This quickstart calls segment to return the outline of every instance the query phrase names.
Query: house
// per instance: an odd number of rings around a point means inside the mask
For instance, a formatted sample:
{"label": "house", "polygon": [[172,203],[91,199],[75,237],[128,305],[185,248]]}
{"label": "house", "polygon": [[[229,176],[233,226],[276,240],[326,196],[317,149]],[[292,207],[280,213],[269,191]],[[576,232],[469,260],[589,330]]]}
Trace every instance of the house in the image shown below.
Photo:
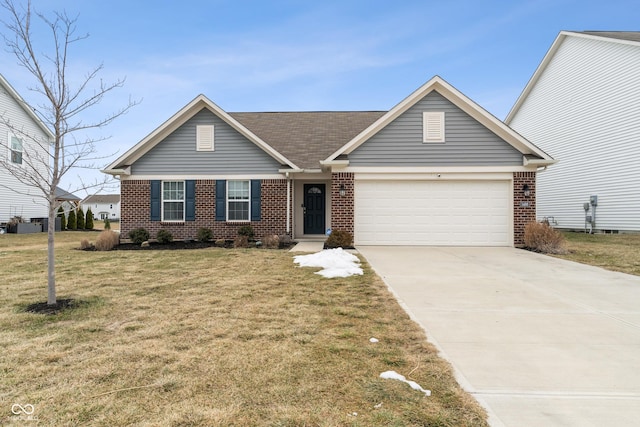
{"label": "house", "polygon": [[64,210],[66,217],[71,209],[76,211],[81,201],[79,197],[71,193],[66,191],[59,187],[56,187],[56,200]]}
{"label": "house", "polygon": [[506,118],[507,124],[558,160],[558,164],[538,176],[537,214],[539,219],[548,218],[557,228],[609,231],[640,231],[640,32],[561,31],[558,35]]}
{"label": "house", "polygon": [[81,203],[82,210],[86,213],[87,209],[91,208],[94,218],[102,220],[109,218],[111,221],[120,219],[120,194],[96,194],[86,197]]}
{"label": "house", "polygon": [[8,222],[12,218],[18,216],[24,219],[48,217],[48,206],[40,189],[33,185],[21,182],[10,170],[20,174],[39,175],[44,177],[48,176],[47,165],[49,143],[53,138],[52,133],[1,74],[0,77],[0,223]]}
{"label": "house", "polygon": [[193,239],[200,227],[212,228],[215,238],[234,238],[240,225],[251,224],[258,238],[266,233],[287,234],[296,239],[322,238],[329,228],[353,232],[356,245],[475,245],[512,246],[521,244],[525,223],[535,220],[536,175],[538,168],[553,164],[553,159],[465,96],[437,75],[388,111],[228,113],[201,94],[107,167],[103,172],[120,177],[122,209],[121,228],[124,235],[131,229],[143,227],[153,235],[160,229],[168,229],[176,239]]}

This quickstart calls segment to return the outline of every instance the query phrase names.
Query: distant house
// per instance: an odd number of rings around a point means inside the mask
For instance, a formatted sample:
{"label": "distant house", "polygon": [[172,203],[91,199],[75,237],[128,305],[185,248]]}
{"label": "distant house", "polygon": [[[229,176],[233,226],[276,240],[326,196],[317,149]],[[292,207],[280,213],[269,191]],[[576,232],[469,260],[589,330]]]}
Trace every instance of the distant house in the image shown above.
{"label": "distant house", "polygon": [[640,32],[605,32],[593,31],[577,32],[561,31],[552,45],[506,118],[507,124],[559,161],[553,168],[538,174],[537,214],[539,219],[547,218],[559,228],[613,231],[640,231]]}
{"label": "distant house", "polygon": [[81,203],[82,210],[86,213],[87,209],[91,208],[95,220],[96,219],[103,220],[109,217],[109,220],[120,220],[120,194],[97,194],[86,197]]}
{"label": "distant house", "polygon": [[36,187],[22,182],[9,172],[9,168],[19,173],[23,172],[30,173],[32,168],[44,177],[48,176],[46,162],[41,162],[37,159],[47,159],[49,143],[53,138],[52,133],[1,74],[0,77],[0,223],[4,223],[17,215],[27,221],[31,218],[42,218],[48,216],[48,207],[41,191]]}
{"label": "distant house", "polygon": [[241,226],[251,225],[258,239],[266,234],[285,234],[295,238],[323,239],[328,229],[353,232],[356,245],[409,245],[508,246],[521,245],[525,224],[535,219],[535,188],[537,168],[553,163],[553,159],[501,122],[437,75],[388,111],[228,113],[201,94],[105,169],[106,173],[120,177],[122,201],[121,233],[142,226],[154,235],[161,229],[169,230],[176,239],[194,239],[200,227],[212,228],[215,238],[234,238]]}

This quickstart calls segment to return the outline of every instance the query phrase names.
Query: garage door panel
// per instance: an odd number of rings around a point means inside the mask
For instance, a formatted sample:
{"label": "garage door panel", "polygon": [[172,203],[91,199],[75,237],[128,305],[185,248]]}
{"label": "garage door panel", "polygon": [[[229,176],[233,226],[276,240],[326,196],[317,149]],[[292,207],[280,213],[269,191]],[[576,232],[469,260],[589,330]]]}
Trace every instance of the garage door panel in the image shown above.
{"label": "garage door panel", "polygon": [[355,195],[355,244],[390,245],[452,245],[477,246],[481,245],[504,246],[511,246],[511,214],[510,181],[360,181],[356,180]]}

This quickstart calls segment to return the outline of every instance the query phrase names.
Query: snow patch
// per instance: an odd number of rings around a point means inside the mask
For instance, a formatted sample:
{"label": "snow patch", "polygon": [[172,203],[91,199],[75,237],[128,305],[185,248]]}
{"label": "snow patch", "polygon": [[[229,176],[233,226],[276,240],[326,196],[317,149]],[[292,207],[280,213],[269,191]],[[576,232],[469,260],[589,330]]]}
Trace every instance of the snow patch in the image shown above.
{"label": "snow patch", "polygon": [[382,373],[381,372],[380,377],[384,379],[392,379],[401,381],[406,383],[413,389],[418,390],[425,393],[426,396],[430,396],[432,391],[423,389],[420,385],[413,381],[408,380],[402,375],[394,371],[386,371]]}
{"label": "snow patch", "polygon": [[339,248],[335,249],[330,249],[308,255],[300,255],[294,256],[294,263],[298,263],[300,267],[320,267],[324,269],[315,273],[327,278],[347,277],[354,275],[363,275],[363,271],[360,267],[360,260],[354,255]]}
{"label": "snow patch", "polygon": [[368,340],[372,343],[377,343],[380,341],[376,338],[373,337]]}

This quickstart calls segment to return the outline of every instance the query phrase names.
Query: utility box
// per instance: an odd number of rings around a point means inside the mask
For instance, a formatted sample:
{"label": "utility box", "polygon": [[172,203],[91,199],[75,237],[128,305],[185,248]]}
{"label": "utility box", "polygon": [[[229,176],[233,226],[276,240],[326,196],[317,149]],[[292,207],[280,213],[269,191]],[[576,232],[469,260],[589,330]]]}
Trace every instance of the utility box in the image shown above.
{"label": "utility box", "polygon": [[593,195],[591,196],[590,197],[590,202],[591,206],[598,206],[598,197],[597,195]]}

